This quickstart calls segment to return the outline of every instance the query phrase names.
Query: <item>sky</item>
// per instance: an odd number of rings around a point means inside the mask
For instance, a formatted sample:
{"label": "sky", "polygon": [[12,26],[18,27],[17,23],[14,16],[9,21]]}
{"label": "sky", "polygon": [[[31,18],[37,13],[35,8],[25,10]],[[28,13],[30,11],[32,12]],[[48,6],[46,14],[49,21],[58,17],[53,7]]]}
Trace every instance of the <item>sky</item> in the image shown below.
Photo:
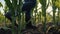
{"label": "sky", "polygon": [[[5,4],[4,0],[0,0],[0,1],[3,5],[3,7],[0,7],[0,10],[3,15],[4,13],[4,9],[3,11]],[[46,11],[46,12],[51,14],[52,15],[53,14],[52,10],[52,6],[49,6],[47,10]],[[40,7],[41,9],[41,4],[38,4],[38,8]],[[38,11],[39,11],[40,10],[38,10]]]}
{"label": "sky", "polygon": [[1,14],[2,13],[4,13],[4,9],[3,11],[5,4],[4,0],[0,0],[1,4],[2,2],[3,7],[0,7]]}

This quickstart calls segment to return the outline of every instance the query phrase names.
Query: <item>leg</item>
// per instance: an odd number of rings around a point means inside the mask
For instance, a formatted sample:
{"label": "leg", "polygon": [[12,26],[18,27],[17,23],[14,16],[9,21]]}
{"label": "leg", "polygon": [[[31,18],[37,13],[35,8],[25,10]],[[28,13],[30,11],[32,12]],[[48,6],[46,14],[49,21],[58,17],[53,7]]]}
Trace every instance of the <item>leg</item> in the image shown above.
{"label": "leg", "polygon": [[5,17],[9,19],[11,22],[12,20],[11,15],[12,17],[11,12],[7,12],[5,15]]}

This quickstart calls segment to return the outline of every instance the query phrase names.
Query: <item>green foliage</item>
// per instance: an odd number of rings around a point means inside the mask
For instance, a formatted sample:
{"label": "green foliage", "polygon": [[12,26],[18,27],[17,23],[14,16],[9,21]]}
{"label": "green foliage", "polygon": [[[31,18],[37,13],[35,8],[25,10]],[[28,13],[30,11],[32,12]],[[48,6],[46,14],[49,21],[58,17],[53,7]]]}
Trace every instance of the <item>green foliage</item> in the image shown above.
{"label": "green foliage", "polygon": [[2,6],[3,8],[3,6],[0,1],[0,8]]}
{"label": "green foliage", "polygon": [[5,14],[8,10],[9,9],[7,5],[5,5],[4,10]]}
{"label": "green foliage", "polygon": [[0,22],[1,24],[4,20],[4,18],[3,13],[2,15],[0,11]]}
{"label": "green foliage", "polygon": [[15,9],[17,5],[17,0],[12,0],[12,4]]}
{"label": "green foliage", "polygon": [[[10,22],[7,18],[6,20],[5,17],[0,11],[0,26],[4,27],[5,25],[6,24],[6,25],[10,24]],[[6,22],[7,23],[5,23],[5,22]]]}
{"label": "green foliage", "polygon": [[[18,26],[19,24],[18,30],[20,34],[22,27],[23,29],[26,23],[25,22],[25,16],[23,11],[23,14],[21,9],[22,7],[22,0],[19,0],[19,3],[17,4],[18,1],[17,0],[13,0],[9,1],[11,0],[5,0],[6,4],[4,11],[8,11],[6,10],[11,9],[13,12],[12,11],[13,15],[14,15],[14,11],[18,10],[17,11],[19,12],[18,16],[19,14],[18,18],[17,16],[18,20]],[[30,17],[32,17],[31,21],[35,22],[33,23],[37,22],[35,23],[42,22],[43,20],[44,24],[43,22],[44,26],[45,29],[43,30],[46,31],[46,22],[51,22],[52,20],[52,16],[50,14],[46,13],[46,7],[47,9],[46,5],[46,1],[48,0],[39,0],[40,4],[41,2],[42,8],[41,6],[42,12],[39,12],[38,14],[37,9],[37,3],[36,6],[36,10],[35,8],[36,12],[35,10],[34,12],[32,8],[31,14],[32,16]],[[55,20],[57,17],[55,15],[56,10],[55,12],[56,8],[59,8],[60,8],[60,1],[58,0],[52,0],[52,4],[53,12],[53,18],[54,22],[57,20]],[[4,20],[4,16],[0,15],[0,19],[2,19],[0,21],[3,22]],[[15,16],[12,17],[13,21],[15,20],[13,19],[17,19],[16,18]],[[14,22],[13,22],[12,21],[12,26],[14,26]],[[33,11],[35,14],[35,16],[33,16]],[[13,2],[11,4],[11,1]],[[60,15],[59,17],[58,20],[60,17]],[[20,7],[20,8],[19,9],[19,7]],[[21,16],[21,14],[22,14],[22,15]],[[8,23],[8,20],[7,21]],[[60,10],[60,9],[59,9],[59,10]]]}
{"label": "green foliage", "polygon": [[52,3],[53,7],[52,5],[53,11],[56,12],[56,11],[54,11],[55,9],[56,10],[57,7],[55,6],[56,4],[55,5],[56,0],[52,0]]}
{"label": "green foliage", "polygon": [[10,8],[12,8],[12,2],[11,4],[10,0],[3,0],[5,1],[7,6]]}
{"label": "green foliage", "polygon": [[46,0],[39,0],[43,7],[44,6],[46,5]]}
{"label": "green foliage", "polygon": [[44,23],[43,21],[44,27],[44,32],[46,32],[46,0],[39,0],[42,5],[42,14],[44,18]]}
{"label": "green foliage", "polygon": [[[20,25],[18,26],[18,34],[21,34],[22,24],[21,24],[21,12],[23,11],[21,9],[22,9],[22,0],[19,0],[19,4],[17,0],[11,0],[11,1],[10,0],[5,0],[6,4],[10,10],[12,11],[12,18],[13,20],[12,20],[12,34],[16,34],[14,33],[16,31],[14,30],[14,23],[15,23],[16,17],[15,17],[15,11],[18,11],[19,14],[18,14],[18,17],[19,19],[18,19],[18,25]],[[11,2],[11,1],[13,1]],[[18,4],[17,4],[18,3]],[[20,7],[20,8],[19,8]]]}
{"label": "green foliage", "polygon": [[60,0],[54,0],[52,1],[55,6],[59,8],[60,6]]}
{"label": "green foliage", "polygon": [[55,17],[56,9],[57,8],[55,2],[58,0],[52,0],[52,4],[53,12],[53,22],[56,26],[56,22],[54,21],[56,21]]}

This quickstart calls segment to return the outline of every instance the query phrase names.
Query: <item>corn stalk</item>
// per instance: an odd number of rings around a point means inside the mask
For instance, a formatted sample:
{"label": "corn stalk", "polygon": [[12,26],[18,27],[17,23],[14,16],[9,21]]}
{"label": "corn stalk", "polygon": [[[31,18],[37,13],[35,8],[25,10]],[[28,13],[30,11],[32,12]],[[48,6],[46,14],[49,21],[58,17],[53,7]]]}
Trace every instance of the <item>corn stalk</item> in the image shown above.
{"label": "corn stalk", "polygon": [[18,34],[21,34],[22,27],[21,18],[22,6],[22,0],[19,0],[19,3],[17,8],[18,10]]}
{"label": "corn stalk", "polygon": [[42,14],[44,18],[44,23],[43,21],[44,26],[44,30],[45,34],[46,34],[46,0],[39,0],[42,5]]}
{"label": "corn stalk", "polygon": [[12,12],[12,34],[16,34],[14,28],[14,23],[16,23],[16,14],[15,16],[17,10],[18,12],[18,19],[19,17],[18,22],[18,26],[19,24],[18,29],[18,34],[21,34],[21,26],[22,28],[20,21],[21,17],[21,13],[22,9],[21,11],[22,5],[21,7],[22,3],[22,0],[18,0],[19,2],[18,6],[17,4],[17,0],[11,0],[12,2],[11,4],[10,0],[5,0],[6,3],[9,8]]}
{"label": "corn stalk", "polygon": [[56,0],[52,0],[52,4],[53,12],[53,23],[56,25],[55,19],[56,21],[55,16],[57,6],[56,8],[55,4]]}
{"label": "corn stalk", "polygon": [[59,13],[60,15],[60,8],[58,8],[58,20],[57,20],[59,24],[60,20],[59,22],[60,19],[59,15],[60,17]]}
{"label": "corn stalk", "polygon": [[[9,10],[13,11],[12,14],[13,15],[14,15],[14,9],[11,2],[9,1],[11,0],[5,0],[6,4],[9,8]],[[15,34],[14,27],[14,21],[12,21],[12,34]],[[11,18],[15,19],[13,17]]]}

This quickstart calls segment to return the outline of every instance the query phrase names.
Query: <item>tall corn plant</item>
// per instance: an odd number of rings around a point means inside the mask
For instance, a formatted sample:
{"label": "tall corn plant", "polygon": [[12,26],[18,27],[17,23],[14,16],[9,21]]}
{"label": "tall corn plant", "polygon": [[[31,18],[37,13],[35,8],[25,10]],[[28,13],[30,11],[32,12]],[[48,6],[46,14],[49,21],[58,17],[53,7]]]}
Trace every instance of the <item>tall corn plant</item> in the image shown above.
{"label": "tall corn plant", "polygon": [[55,5],[56,0],[52,0],[52,4],[53,12],[53,22],[56,26],[55,17],[56,9],[57,7]]}
{"label": "tall corn plant", "polygon": [[[14,24],[16,20],[16,15],[15,14],[16,14],[16,11],[18,11],[18,17],[19,18],[18,21],[19,23],[18,24],[19,24],[19,27],[18,27],[18,34],[20,34],[21,33],[21,26],[20,26],[21,24],[20,24],[20,18],[21,18],[21,5],[22,5],[22,0],[11,0],[11,1],[10,0],[5,0],[6,3],[9,8],[12,11],[12,34],[16,34],[14,29]],[[11,2],[11,1],[13,1]],[[18,3],[18,4],[17,4]]]}
{"label": "tall corn plant", "polygon": [[59,24],[60,20],[60,16],[59,18],[60,14],[59,16],[60,12],[60,8],[58,8],[58,20],[57,20]]}
{"label": "tall corn plant", "polygon": [[[31,17],[30,21],[34,24],[36,25],[36,19],[37,7],[37,0],[36,0],[36,4],[34,8],[33,7],[31,11],[30,14],[31,12]],[[34,12],[35,14],[33,17]],[[34,11],[34,9],[35,9],[35,10]],[[32,21],[32,19],[33,19],[33,20]]]}
{"label": "tall corn plant", "polygon": [[[4,21],[5,19],[4,26],[6,26],[6,18],[5,17]],[[0,1],[0,7],[4,7],[3,6]]]}
{"label": "tall corn plant", "polygon": [[43,23],[44,27],[44,31],[46,34],[46,0],[39,0],[42,6],[42,14],[44,18],[44,22]]}
{"label": "tall corn plant", "polygon": [[60,8],[60,0],[59,0],[56,2],[56,6],[58,7],[58,20],[57,20],[59,24],[60,20],[59,22],[60,16],[59,18]]}
{"label": "tall corn plant", "polygon": [[34,21],[36,26],[36,21],[37,9],[37,0],[36,0],[36,3],[35,10],[36,8],[35,13],[35,20]]}
{"label": "tall corn plant", "polygon": [[[14,9],[11,2],[9,1],[11,0],[5,0],[6,4],[9,8],[10,9],[13,11],[14,11]],[[14,29],[14,23],[13,25],[14,21],[13,20],[12,25],[12,34],[16,34],[13,32],[15,32]],[[12,11],[12,13],[13,13],[13,12]]]}
{"label": "tall corn plant", "polygon": [[21,34],[22,27],[21,18],[22,6],[22,0],[18,0],[18,2],[16,3],[18,3],[17,7],[18,15],[18,34]]}
{"label": "tall corn plant", "polygon": [[[6,13],[8,9],[9,8],[5,5],[4,9],[4,13]],[[7,26],[6,23],[6,16],[5,19],[5,28]]]}

